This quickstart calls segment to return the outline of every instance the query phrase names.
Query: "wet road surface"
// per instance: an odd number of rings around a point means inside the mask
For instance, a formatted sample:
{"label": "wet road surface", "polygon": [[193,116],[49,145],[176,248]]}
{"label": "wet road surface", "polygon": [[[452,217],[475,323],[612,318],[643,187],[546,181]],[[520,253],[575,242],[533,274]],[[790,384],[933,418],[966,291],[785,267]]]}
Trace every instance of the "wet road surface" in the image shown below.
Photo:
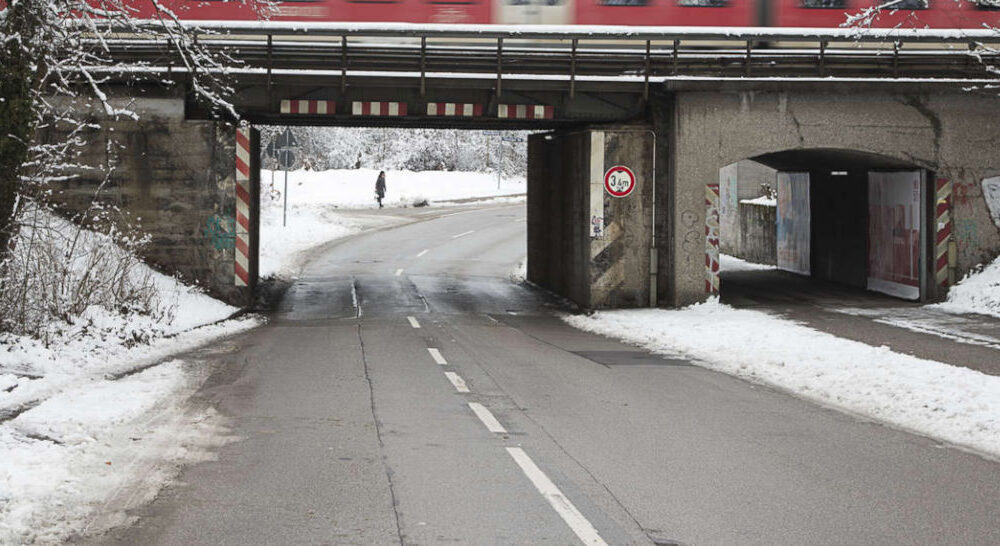
{"label": "wet road surface", "polygon": [[425,221],[354,237],[329,246],[308,265],[269,325],[235,340],[240,350],[220,357],[215,374],[193,403],[211,404],[228,417],[239,440],[218,449],[218,460],[190,466],[150,504],[133,512],[137,523],[93,540],[103,544],[681,544],[689,545],[1000,544],[1000,464],[934,442],[817,406],[776,391],[572,329],[558,319],[559,307],[543,294],[510,282],[508,274],[526,254],[524,207],[506,206],[425,215]]}

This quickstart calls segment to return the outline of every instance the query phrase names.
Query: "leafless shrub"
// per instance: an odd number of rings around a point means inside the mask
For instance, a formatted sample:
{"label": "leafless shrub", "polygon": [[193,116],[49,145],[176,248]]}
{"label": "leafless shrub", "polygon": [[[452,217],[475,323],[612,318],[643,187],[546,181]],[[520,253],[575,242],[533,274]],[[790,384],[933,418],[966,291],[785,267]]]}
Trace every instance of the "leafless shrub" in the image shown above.
{"label": "leafless shrub", "polygon": [[[135,252],[146,242],[145,238],[121,232],[111,223],[103,233],[94,232],[61,217],[35,203],[29,203],[21,208],[17,221],[20,225],[13,249],[5,265],[3,278],[0,282],[0,329],[37,338],[45,343],[71,330],[80,333],[81,322],[98,320],[109,315],[131,316],[142,315],[169,320],[173,309],[161,304],[149,269],[143,265]],[[123,325],[122,340],[127,345],[146,342],[157,332],[128,330],[127,321],[117,321]]]}

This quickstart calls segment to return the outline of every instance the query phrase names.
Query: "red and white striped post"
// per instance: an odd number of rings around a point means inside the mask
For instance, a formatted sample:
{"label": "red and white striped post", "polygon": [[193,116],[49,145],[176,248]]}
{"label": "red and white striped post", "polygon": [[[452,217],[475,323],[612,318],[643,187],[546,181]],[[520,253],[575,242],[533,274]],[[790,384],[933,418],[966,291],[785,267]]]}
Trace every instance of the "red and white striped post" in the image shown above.
{"label": "red and white striped post", "polygon": [[951,215],[952,193],[952,185],[949,179],[943,178],[937,178],[935,186],[935,225],[936,229],[935,244],[935,278],[936,284],[940,291],[939,296],[943,296],[943,292],[954,282],[953,266],[950,248],[952,241],[952,220]]}
{"label": "red and white striped post", "polygon": [[707,184],[706,189],[706,225],[705,229],[706,237],[706,254],[705,258],[706,274],[705,285],[706,293],[713,295],[718,294],[720,290],[720,280],[719,276],[720,268],[720,188],[719,184]]}
{"label": "red and white striped post", "polygon": [[250,189],[251,159],[251,131],[249,127],[239,127],[236,131],[236,205],[234,283],[238,287],[248,287],[250,283],[251,213],[251,193]]}

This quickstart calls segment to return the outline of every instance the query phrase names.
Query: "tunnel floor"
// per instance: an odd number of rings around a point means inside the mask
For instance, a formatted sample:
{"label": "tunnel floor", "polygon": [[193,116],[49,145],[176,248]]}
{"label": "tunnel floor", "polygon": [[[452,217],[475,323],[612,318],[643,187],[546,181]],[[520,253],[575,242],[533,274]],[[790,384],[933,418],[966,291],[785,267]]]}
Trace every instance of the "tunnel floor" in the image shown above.
{"label": "tunnel floor", "polygon": [[727,271],[724,259],[721,274],[720,301],[735,308],[755,310],[786,317],[823,332],[876,346],[887,346],[894,350],[919,357],[977,370],[990,375],[1000,375],[1000,360],[996,356],[1000,346],[1000,319],[982,315],[949,313],[929,305],[898,299],[887,295],[799,275],[771,268],[750,270],[745,263]]}

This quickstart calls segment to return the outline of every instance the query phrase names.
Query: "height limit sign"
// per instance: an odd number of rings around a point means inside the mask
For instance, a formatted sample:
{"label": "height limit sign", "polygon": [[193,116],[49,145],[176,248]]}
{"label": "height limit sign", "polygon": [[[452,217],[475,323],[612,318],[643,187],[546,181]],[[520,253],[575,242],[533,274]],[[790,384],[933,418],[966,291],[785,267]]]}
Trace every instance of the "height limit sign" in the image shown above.
{"label": "height limit sign", "polygon": [[636,184],[635,174],[627,166],[618,165],[607,170],[604,177],[604,185],[605,189],[610,195],[620,198],[626,197],[632,193]]}

